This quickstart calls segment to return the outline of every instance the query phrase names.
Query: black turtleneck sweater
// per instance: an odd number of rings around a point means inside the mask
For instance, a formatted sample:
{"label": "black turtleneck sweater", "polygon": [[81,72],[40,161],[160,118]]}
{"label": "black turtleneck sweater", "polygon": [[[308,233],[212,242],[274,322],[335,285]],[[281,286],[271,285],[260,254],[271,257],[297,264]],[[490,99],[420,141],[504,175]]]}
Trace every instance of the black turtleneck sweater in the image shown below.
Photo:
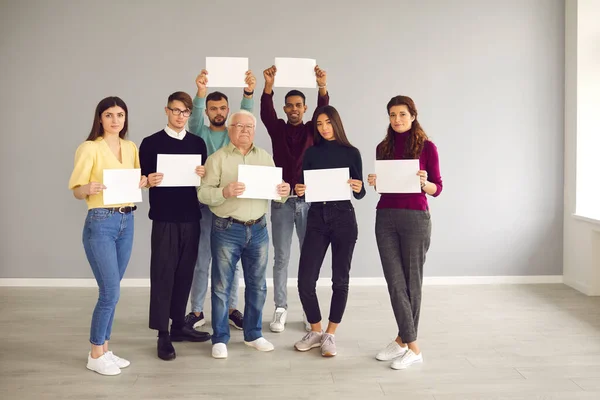
{"label": "black turtleneck sweater", "polygon": [[[363,181],[362,167],[362,161],[360,153],[358,149],[354,147],[343,146],[335,140],[332,141],[323,140],[307,149],[304,155],[302,167],[303,171],[308,170],[321,169],[340,168],[349,167],[350,178]],[[359,199],[364,197],[366,193],[364,183],[359,193],[353,192],[354,198]],[[302,173],[299,183],[304,184],[304,178]]]}

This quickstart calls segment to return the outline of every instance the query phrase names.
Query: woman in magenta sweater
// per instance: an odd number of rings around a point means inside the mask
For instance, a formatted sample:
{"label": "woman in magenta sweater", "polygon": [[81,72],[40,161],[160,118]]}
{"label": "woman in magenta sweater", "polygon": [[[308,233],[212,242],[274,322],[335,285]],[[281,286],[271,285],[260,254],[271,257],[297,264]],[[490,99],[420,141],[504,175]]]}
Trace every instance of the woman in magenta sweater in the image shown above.
{"label": "woman in magenta sweater", "polygon": [[[420,311],[423,268],[430,243],[431,225],[428,203],[426,195],[437,197],[443,189],[442,180],[440,174],[437,148],[429,139],[417,120],[417,110],[412,99],[406,96],[395,96],[388,102],[387,107],[390,122],[385,139],[377,146],[376,160],[409,159],[418,159],[420,167],[418,173],[421,184],[421,193],[396,193],[382,194],[377,206],[376,219],[376,239],[391,302],[398,328],[398,336],[388,346],[377,354],[376,358],[381,361],[393,361],[391,365],[392,369],[404,369],[415,363],[422,363],[423,357],[417,342],[417,334]],[[376,186],[376,174],[369,174],[368,181],[371,186]]]}

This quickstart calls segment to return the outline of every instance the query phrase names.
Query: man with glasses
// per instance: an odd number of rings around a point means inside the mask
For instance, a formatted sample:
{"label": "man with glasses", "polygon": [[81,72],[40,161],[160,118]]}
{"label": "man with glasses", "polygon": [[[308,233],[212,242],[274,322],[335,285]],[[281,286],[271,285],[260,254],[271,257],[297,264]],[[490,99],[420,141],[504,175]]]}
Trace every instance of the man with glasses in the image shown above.
{"label": "man with glasses", "polygon": [[[207,157],[207,148],[203,139],[187,132],[184,128],[191,114],[192,102],[190,95],[183,92],[176,92],[169,96],[165,110],[168,120],[167,126],[162,130],[144,139],[140,146],[140,165],[144,175],[148,176],[150,208],[149,217],[152,221],[150,278],[151,276],[149,327],[158,331],[157,353],[160,359],[171,360],[177,357],[172,342],[188,341],[195,342],[202,342],[210,339],[210,334],[191,329],[185,325],[186,308],[198,252],[198,242],[200,235],[200,221],[201,215],[195,187],[160,187],[164,174],[157,170],[157,154],[201,154],[203,163]],[[196,175],[204,176],[204,166],[199,165],[195,169]],[[172,322],[169,333],[169,318]]]}
{"label": "man with glasses", "polygon": [[[242,110],[232,115],[228,133],[231,142],[210,156],[206,163],[206,174],[198,191],[198,199],[209,206],[214,215],[211,242],[212,257],[211,280],[211,293],[213,338],[212,357],[217,358],[228,358],[227,345],[230,338],[230,329],[228,323],[228,302],[237,263],[241,259],[245,285],[245,302],[243,331],[245,344],[261,351],[272,351],[275,347],[262,336],[262,311],[266,297],[266,269],[268,261],[268,248],[269,240],[266,219],[268,200],[260,199],[237,198],[245,192],[244,182],[238,182],[238,168],[239,164],[265,166],[274,166],[274,160],[268,152],[254,145],[256,118],[252,113]],[[283,182],[276,187],[283,203],[290,192],[290,184]]]}
{"label": "man with glasses", "polygon": [[[226,122],[229,111],[227,96],[220,92],[213,92],[207,95],[208,72],[203,70],[196,78],[197,94],[193,102],[193,113],[189,120],[188,124],[190,131],[201,137],[206,142],[209,156],[222,147],[229,144],[229,139]],[[200,223],[202,231],[199,242],[198,258],[196,262],[193,280],[190,295],[191,311],[186,317],[186,325],[193,328],[205,325],[203,307],[207,292],[210,260],[212,213],[207,206],[201,204],[202,219]],[[238,292],[240,271],[238,266],[232,283],[231,294],[228,307],[229,311],[229,324],[238,329],[243,329],[243,315],[237,308]],[[254,105],[253,96],[256,80],[251,71],[247,71],[245,78],[246,88],[244,88],[240,109],[252,112]],[[204,125],[204,117],[205,113],[209,120],[209,126]]]}
{"label": "man with glasses", "polygon": [[[305,102],[305,95],[297,90],[291,90],[285,96],[285,104],[283,109],[287,117],[287,122],[282,119],[278,119],[273,102],[273,89],[275,77],[277,71],[276,67],[272,66],[264,71],[265,85],[261,100],[261,118],[272,141],[273,156],[276,165],[283,168],[283,179],[291,184],[292,189],[298,183],[302,173],[302,164],[304,153],[308,147],[313,145],[314,126],[311,120],[304,125],[303,116],[307,109]],[[301,249],[305,234],[309,205],[303,198],[292,195],[286,203],[271,202],[271,220],[274,251],[273,279],[274,283],[274,298],[275,308],[270,328],[272,332],[284,332],[287,316],[287,290],[288,270],[293,232],[295,227]],[[329,101],[325,71],[316,66],[315,73],[318,90],[317,108],[328,105]],[[310,326],[304,317],[305,330],[310,331]]]}

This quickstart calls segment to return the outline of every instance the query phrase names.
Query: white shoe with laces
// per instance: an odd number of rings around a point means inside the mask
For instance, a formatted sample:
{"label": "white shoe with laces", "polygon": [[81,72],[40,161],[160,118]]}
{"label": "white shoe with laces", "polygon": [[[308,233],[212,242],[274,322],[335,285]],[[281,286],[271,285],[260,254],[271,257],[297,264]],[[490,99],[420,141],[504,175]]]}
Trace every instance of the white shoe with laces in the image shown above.
{"label": "white shoe with laces", "polygon": [[412,365],[416,363],[422,363],[423,359],[422,352],[417,355],[413,351],[409,349],[402,357],[395,360],[391,363],[391,368],[397,370],[405,369]]}
{"label": "white shoe with laces", "polygon": [[274,349],[274,345],[268,341],[263,337],[260,337],[255,340],[249,342],[245,341],[245,344],[258,350],[264,352],[273,351]]}
{"label": "white shoe with laces", "polygon": [[281,307],[277,307],[274,312],[273,319],[270,325],[270,329],[272,332],[279,333],[284,331],[287,318],[287,310]]}
{"label": "white shoe with laces", "polygon": [[117,375],[121,373],[121,369],[108,357],[106,353],[100,357],[95,359],[91,357],[91,352],[88,355],[87,369],[91,370],[98,373],[102,375],[111,376]]}
{"label": "white shoe with laces", "polygon": [[121,358],[115,355],[112,351],[109,351],[104,354],[108,356],[109,360],[110,359],[120,368],[124,368],[128,367],[131,363],[127,360],[123,358]]}
{"label": "white shoe with laces", "polygon": [[390,361],[396,358],[403,356],[408,350],[408,346],[402,347],[394,340],[388,346],[382,350],[376,355],[376,359],[380,361]]}

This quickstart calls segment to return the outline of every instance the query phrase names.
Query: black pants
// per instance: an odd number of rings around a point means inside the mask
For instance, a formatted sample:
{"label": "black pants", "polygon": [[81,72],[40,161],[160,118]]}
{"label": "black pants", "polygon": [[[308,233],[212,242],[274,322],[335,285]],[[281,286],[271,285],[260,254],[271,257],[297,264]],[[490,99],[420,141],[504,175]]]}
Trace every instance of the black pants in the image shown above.
{"label": "black pants", "polygon": [[308,212],[306,233],[301,251],[298,275],[298,286],[299,294],[308,322],[316,323],[322,320],[316,292],[316,285],[325,255],[330,244],[332,249],[332,287],[333,293],[330,307],[329,322],[340,323],[346,306],[352,257],[358,234],[358,228],[353,206],[349,200],[323,203],[312,203]]}
{"label": "black pants", "polygon": [[398,326],[398,335],[406,344],[415,341],[417,336],[420,313],[423,272],[426,255],[430,245],[431,229],[430,212],[425,211],[402,209],[379,209],[376,214],[376,240],[395,318]]}
{"label": "black pants", "polygon": [[183,326],[188,299],[193,277],[195,265],[198,254],[198,245],[200,233],[200,226],[199,221],[178,223],[153,221],[151,236],[151,260],[150,275],[151,279],[149,328],[161,331],[168,331],[169,317],[173,322],[173,326],[179,328]]}

